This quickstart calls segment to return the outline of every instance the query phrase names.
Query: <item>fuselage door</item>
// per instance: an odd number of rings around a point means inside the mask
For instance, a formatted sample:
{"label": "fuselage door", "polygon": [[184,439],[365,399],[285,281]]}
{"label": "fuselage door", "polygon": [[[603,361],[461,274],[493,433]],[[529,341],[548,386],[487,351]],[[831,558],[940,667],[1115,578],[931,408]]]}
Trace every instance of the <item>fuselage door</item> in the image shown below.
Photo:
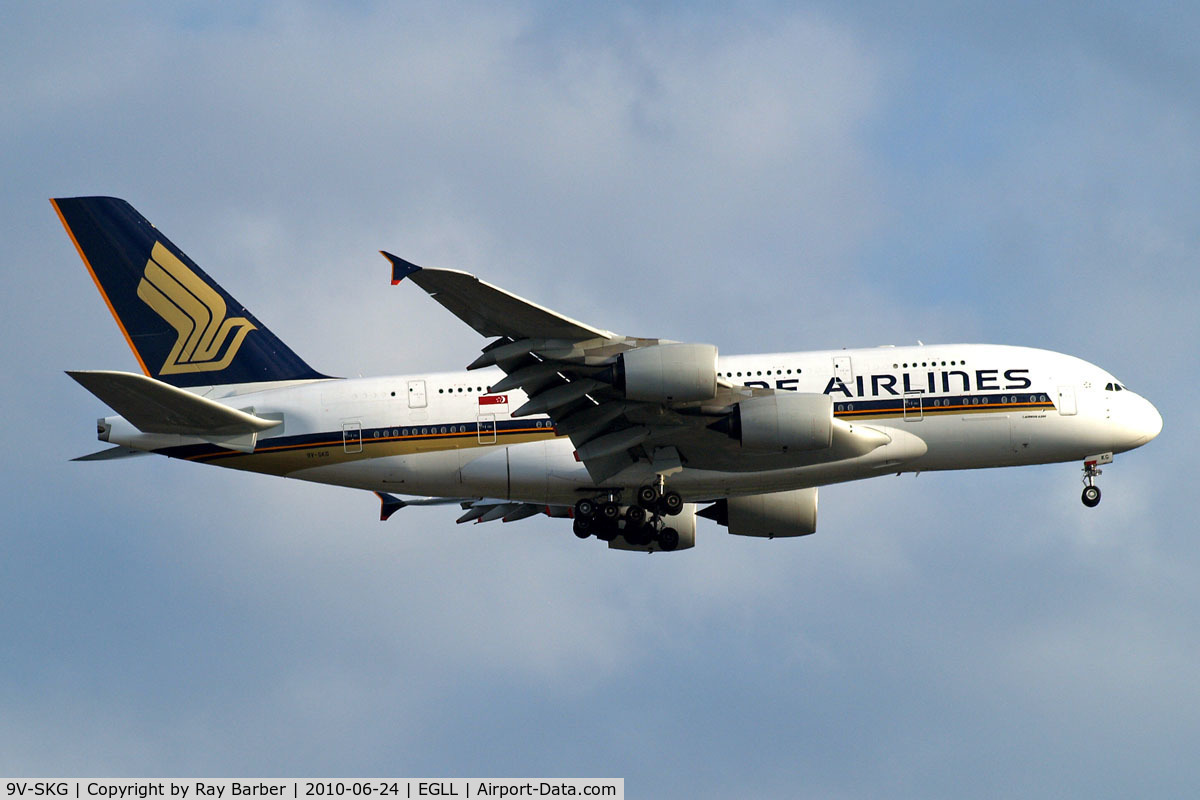
{"label": "fuselage door", "polygon": [[410,408],[425,408],[427,404],[426,389],[424,380],[410,380],[408,383],[408,399]]}
{"label": "fuselage door", "polygon": [[1057,392],[1057,405],[1060,415],[1067,416],[1077,414],[1077,406],[1075,390],[1073,386],[1059,386]]}
{"label": "fuselage door", "polygon": [[849,386],[853,384],[854,377],[851,356],[836,356],[833,358],[834,376],[842,381],[845,385]]}
{"label": "fuselage door", "polygon": [[343,423],[343,439],[344,451],[347,453],[361,453],[363,449],[361,423],[356,421]]}
{"label": "fuselage door", "polygon": [[923,419],[923,394],[920,390],[905,392],[903,398],[903,416],[906,421],[919,421]]}
{"label": "fuselage door", "polygon": [[479,413],[477,420],[478,442],[481,444],[494,444],[497,439],[497,431],[496,418],[495,414],[489,413]]}

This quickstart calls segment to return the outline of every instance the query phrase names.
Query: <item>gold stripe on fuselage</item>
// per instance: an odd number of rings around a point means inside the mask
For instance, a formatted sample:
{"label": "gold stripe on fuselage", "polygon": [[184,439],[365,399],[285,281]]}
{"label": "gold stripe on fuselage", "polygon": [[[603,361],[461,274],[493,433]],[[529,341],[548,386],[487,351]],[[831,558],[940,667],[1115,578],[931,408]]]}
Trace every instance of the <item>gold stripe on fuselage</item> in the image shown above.
{"label": "gold stripe on fuselage", "polygon": [[[376,429],[368,428],[363,432],[360,451],[350,452],[345,441],[331,431],[329,440],[292,444],[272,445],[268,439],[249,454],[230,450],[224,450],[188,456],[186,460],[218,464],[225,467],[282,476],[303,469],[365,460],[467,449],[514,445],[558,438],[552,428],[531,427],[499,432],[495,441],[481,443],[474,425],[468,425],[468,431],[409,435],[373,435]],[[1053,405],[1046,403],[996,403],[958,406],[933,406],[924,408],[924,416],[931,417],[1018,411],[1053,411]],[[850,417],[856,420],[873,419],[903,419],[903,412],[897,408],[885,409],[846,410],[835,413],[838,418]],[[921,410],[915,409],[910,413],[919,414]]]}
{"label": "gold stripe on fuselage", "polygon": [[[1053,411],[1054,407],[1051,403],[1001,403],[941,406],[914,407],[907,410],[907,417],[935,417],[971,414],[1027,411]],[[852,418],[856,420],[871,419],[903,419],[906,415],[905,410],[892,407],[885,409],[853,409],[834,412],[836,418]]]}
{"label": "gold stripe on fuselage", "polygon": [[187,460],[219,464],[220,466],[275,475],[284,475],[303,469],[363,460],[467,449],[514,445],[557,438],[551,428],[527,428],[499,433],[495,442],[479,442],[477,432],[473,429],[466,433],[431,434],[410,436],[363,437],[361,452],[349,452],[342,438],[291,445],[271,445],[269,440],[248,454],[228,450],[191,456]]}

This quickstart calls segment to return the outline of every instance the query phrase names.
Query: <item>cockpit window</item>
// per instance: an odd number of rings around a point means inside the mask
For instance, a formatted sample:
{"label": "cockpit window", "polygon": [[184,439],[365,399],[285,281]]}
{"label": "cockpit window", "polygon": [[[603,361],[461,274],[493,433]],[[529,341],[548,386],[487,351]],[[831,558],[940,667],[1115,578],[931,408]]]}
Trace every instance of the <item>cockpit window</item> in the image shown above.
{"label": "cockpit window", "polygon": [[1122,391],[1126,389],[1123,385],[1114,382],[1106,383],[1105,389],[1109,391]]}

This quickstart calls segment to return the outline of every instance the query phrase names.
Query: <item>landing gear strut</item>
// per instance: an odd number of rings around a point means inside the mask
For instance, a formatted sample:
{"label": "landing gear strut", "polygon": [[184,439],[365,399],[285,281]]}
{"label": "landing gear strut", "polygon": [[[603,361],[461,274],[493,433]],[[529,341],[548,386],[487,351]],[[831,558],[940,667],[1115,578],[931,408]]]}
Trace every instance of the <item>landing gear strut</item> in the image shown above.
{"label": "landing gear strut", "polygon": [[581,499],[575,504],[573,530],[576,536],[584,540],[594,534],[599,540],[610,542],[620,534],[630,545],[641,547],[656,542],[660,550],[669,551],[677,549],[680,537],[677,530],[667,525],[664,517],[680,514],[684,505],[682,496],[673,491],[664,491],[661,478],[658,485],[641,486],[636,493],[637,505],[624,506],[620,504],[620,493],[615,491],[598,497]]}
{"label": "landing gear strut", "polygon": [[1095,484],[1095,478],[1103,472],[1097,467],[1101,464],[1112,464],[1112,453],[1106,453],[1085,459],[1083,470],[1083,479],[1084,487],[1081,498],[1084,505],[1090,508],[1098,505],[1101,498],[1101,491]]}
{"label": "landing gear strut", "polygon": [[676,491],[666,490],[661,480],[657,485],[645,485],[639,488],[637,492],[638,504],[644,509],[652,514],[677,516],[682,510],[684,503],[682,497]]}

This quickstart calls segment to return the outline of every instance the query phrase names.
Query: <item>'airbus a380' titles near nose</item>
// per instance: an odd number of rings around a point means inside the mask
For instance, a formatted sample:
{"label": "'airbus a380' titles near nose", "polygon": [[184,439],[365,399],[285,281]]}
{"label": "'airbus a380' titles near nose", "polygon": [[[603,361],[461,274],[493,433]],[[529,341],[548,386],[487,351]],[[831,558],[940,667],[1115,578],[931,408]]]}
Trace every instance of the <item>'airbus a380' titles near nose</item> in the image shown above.
{"label": "'airbus a380' titles near nose", "polygon": [[460,271],[419,267],[387,252],[394,285],[406,278],[490,341],[464,371],[349,379],[317,373],[126,202],[108,197],[53,199],[53,204],[144,373],[72,370],[68,374],[118,413],[98,420],[98,438],[115,446],[81,459],[104,460],[145,453],[371,491],[380,497],[382,520],[407,505],[460,505],[459,522],[513,521],[541,514],[566,519],[576,535],[626,550],[670,551],[694,546],[697,517],[709,518],[738,536],[800,537],[816,530],[818,486],[888,474],[1082,461],[1085,506],[1098,505],[1100,466],[1156,437],[1163,425],[1157,409],[1109,373],[1076,357],[1026,347],[962,344],[721,356],[715,346],[620,335],[558,314]]}

